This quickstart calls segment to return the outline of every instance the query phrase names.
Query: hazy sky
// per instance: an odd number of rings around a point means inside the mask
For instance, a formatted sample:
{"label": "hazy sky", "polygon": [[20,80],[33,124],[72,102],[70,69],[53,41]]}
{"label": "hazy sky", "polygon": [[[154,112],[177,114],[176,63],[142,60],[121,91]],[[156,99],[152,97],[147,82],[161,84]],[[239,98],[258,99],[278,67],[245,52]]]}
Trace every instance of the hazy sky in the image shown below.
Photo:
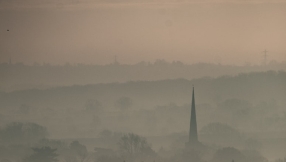
{"label": "hazy sky", "polygon": [[152,62],[156,59],[164,59],[168,61],[180,60],[186,63],[205,62],[242,65],[247,62],[259,64],[263,61],[263,50],[268,49],[268,60],[286,61],[286,0],[274,1],[249,1],[245,0],[227,1],[206,1],[200,2],[185,0],[172,0],[168,1],[160,0],[96,0],[92,2],[87,0],[0,0],[0,62],[7,62],[11,56],[13,62],[23,62],[29,64],[36,62],[42,63],[63,64],[67,62],[76,63],[106,64],[112,62],[116,54],[120,63],[136,63],[143,60]]}

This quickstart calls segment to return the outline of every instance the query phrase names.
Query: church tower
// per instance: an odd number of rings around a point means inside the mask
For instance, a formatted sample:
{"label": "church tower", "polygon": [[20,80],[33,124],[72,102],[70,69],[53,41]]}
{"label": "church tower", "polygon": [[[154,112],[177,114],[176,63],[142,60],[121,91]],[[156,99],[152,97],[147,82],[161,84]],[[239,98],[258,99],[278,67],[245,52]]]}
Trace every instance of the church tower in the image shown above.
{"label": "church tower", "polygon": [[190,123],[189,136],[189,140],[188,144],[191,145],[195,145],[199,143],[198,140],[197,126],[196,117],[195,101],[194,88],[193,86],[192,97],[191,113]]}

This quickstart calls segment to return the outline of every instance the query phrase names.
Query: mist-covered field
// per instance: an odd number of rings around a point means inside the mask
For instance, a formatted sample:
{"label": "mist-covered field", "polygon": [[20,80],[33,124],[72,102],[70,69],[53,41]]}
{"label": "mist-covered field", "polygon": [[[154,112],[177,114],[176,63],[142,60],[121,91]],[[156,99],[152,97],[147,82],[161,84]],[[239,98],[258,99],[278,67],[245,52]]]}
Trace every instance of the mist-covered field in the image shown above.
{"label": "mist-covered field", "polygon": [[[166,161],[179,157],[180,149],[184,149],[188,137],[192,91],[192,87],[195,86],[195,94],[199,139],[206,147],[201,151],[199,159],[205,161],[212,161],[217,150],[234,152],[232,156],[237,156],[235,150],[244,156],[250,156],[257,161],[258,155],[270,161],[285,158],[286,120],[285,112],[286,100],[286,74],[283,70],[262,72],[244,73],[232,76],[222,76],[214,78],[208,77],[189,80],[185,79],[162,80],[156,81],[137,81],[121,83],[113,83],[67,86],[57,87],[40,90],[34,89],[9,92],[1,92],[0,102],[1,112],[1,141],[3,149],[9,153],[0,156],[13,157],[13,149],[21,149],[17,146],[27,147],[28,151],[22,147],[23,152],[17,156],[22,157],[29,154],[28,147],[43,146],[49,146],[54,149],[61,150],[60,157],[65,156],[62,148],[70,149],[70,143],[79,141],[79,145],[84,145],[87,149],[88,155],[92,154],[93,159],[99,158],[96,154],[95,147],[111,156],[118,156],[118,143],[125,134],[132,133],[141,137],[145,137],[153,151],[152,156],[148,158]],[[113,159],[104,159],[111,162]],[[191,152],[186,155],[191,156]]]}
{"label": "mist-covered field", "polygon": [[0,0],[0,162],[286,162],[286,29],[286,0],[121,0]]}

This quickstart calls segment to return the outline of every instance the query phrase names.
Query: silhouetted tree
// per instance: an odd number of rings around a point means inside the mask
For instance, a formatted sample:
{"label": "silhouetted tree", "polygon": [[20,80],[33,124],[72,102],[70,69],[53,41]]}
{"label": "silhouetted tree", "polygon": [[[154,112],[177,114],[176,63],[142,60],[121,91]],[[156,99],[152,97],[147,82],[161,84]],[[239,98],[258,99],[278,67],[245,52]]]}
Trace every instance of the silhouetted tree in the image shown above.
{"label": "silhouetted tree", "polygon": [[155,152],[152,149],[150,145],[151,144],[148,144],[146,139],[145,138],[138,135],[132,133],[128,133],[123,136],[118,143],[120,150],[123,155],[126,155],[131,157],[140,156],[155,156]]}
{"label": "silhouetted tree", "polygon": [[68,147],[66,143],[60,140],[58,140],[43,138],[45,139],[42,139],[38,142],[36,146],[39,147],[45,147],[47,146],[53,148],[57,148],[57,151],[65,149],[68,149]]}
{"label": "silhouetted tree", "polygon": [[88,153],[86,148],[87,147],[81,144],[77,141],[73,141],[70,145],[70,147],[71,151],[79,157],[81,162],[83,162],[86,157],[87,157]]}
{"label": "silhouetted tree", "polygon": [[244,155],[238,150],[232,147],[227,147],[225,148],[224,148],[217,150],[213,157],[212,162],[229,162],[235,160],[233,161],[238,161],[242,162],[247,160],[246,159]]}
{"label": "silhouetted tree", "polygon": [[46,128],[37,124],[33,123],[26,123],[14,122],[9,124],[6,127],[0,131],[0,136],[3,143],[14,144],[31,143],[36,142],[41,139],[46,137],[48,133],[47,132]]}
{"label": "silhouetted tree", "polygon": [[40,148],[32,148],[34,152],[35,153],[30,156],[24,159],[23,162],[56,162],[59,161],[55,158],[59,155],[56,153],[55,153],[57,149],[53,149],[49,147],[44,147]]}

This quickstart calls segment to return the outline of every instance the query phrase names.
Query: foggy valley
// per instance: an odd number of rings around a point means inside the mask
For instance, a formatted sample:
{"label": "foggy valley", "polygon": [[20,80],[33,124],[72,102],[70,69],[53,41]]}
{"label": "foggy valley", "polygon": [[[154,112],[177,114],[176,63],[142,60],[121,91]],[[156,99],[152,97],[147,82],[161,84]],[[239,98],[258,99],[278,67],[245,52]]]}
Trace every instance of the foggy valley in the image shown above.
{"label": "foggy valley", "polygon": [[[205,145],[204,155],[198,154],[202,161],[213,161],[215,152],[225,148],[234,149],[244,156],[250,156],[251,161],[272,160],[283,159],[285,154],[285,139],[286,131],[285,127],[286,117],[285,106],[286,74],[283,70],[262,72],[244,73],[232,76],[206,77],[189,80],[185,79],[179,79],[152,81],[136,81],[121,83],[112,83],[68,86],[50,88],[41,90],[33,89],[8,92],[2,91],[0,100],[1,112],[1,128],[2,148],[6,153],[0,155],[8,159],[17,160],[13,151],[21,151],[17,157],[22,158],[32,153],[29,148],[48,146],[58,151],[60,159],[66,157],[73,141],[78,141],[87,148],[88,154],[93,157],[93,161],[101,157],[101,161],[109,161],[128,160],[118,154],[118,143],[123,135],[129,133],[134,133],[146,138],[150,143],[154,152],[154,157],[146,157],[159,161],[167,161],[177,157],[180,150],[184,148],[187,140],[191,106],[192,86],[195,85],[196,105],[199,140]],[[104,152],[97,155],[96,148]],[[236,157],[217,157],[227,159]],[[184,161],[184,156],[179,161]],[[233,156],[238,156],[235,152]]]}
{"label": "foggy valley", "polygon": [[225,65],[210,63],[205,63],[187,64],[180,61],[167,62],[163,59],[158,59],[153,62],[148,62],[142,61],[136,64],[122,64],[116,60],[110,64],[102,65],[76,64],[67,63],[64,65],[53,65],[46,63],[42,64],[36,63],[32,65],[27,65],[21,62],[16,63],[10,62],[5,62],[0,65],[0,83],[1,81],[0,90],[5,91],[9,91],[31,89],[44,89],[61,86],[66,86],[105,83],[122,83],[132,81],[153,81],[160,80],[184,78],[188,80],[205,77],[218,77],[226,75],[237,75],[241,73],[256,72],[268,71],[272,70],[277,71],[286,69],[286,62],[278,62],[273,60],[267,64],[257,65],[246,64],[242,66],[232,65]]}
{"label": "foggy valley", "polygon": [[0,162],[286,162],[286,29],[286,0],[206,0],[202,1],[194,0],[117,0],[93,0],[0,0]]}

